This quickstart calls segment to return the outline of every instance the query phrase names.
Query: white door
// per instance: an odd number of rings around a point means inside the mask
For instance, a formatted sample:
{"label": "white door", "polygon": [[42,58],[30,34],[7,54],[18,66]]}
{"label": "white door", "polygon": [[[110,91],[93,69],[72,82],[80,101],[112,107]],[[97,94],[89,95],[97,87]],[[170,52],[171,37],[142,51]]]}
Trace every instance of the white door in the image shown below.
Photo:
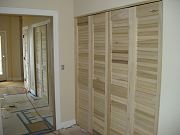
{"label": "white door", "polygon": [[30,74],[29,70],[30,66],[29,57],[30,53],[29,48],[28,31],[28,28],[24,28],[23,31],[23,59],[24,73],[24,82],[25,88],[29,90],[30,86]]}
{"label": "white door", "polygon": [[5,52],[5,41],[6,37],[5,32],[0,32],[0,81],[2,81],[6,80],[6,60],[5,57],[6,59]]}

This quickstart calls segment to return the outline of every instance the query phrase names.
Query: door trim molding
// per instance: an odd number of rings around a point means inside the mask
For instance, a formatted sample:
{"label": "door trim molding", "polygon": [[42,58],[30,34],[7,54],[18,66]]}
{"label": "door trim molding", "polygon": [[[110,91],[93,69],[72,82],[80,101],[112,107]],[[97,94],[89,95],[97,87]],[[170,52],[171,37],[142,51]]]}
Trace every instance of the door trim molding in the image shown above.
{"label": "door trim molding", "polygon": [[53,41],[54,61],[54,81],[55,95],[54,93],[55,99],[55,109],[56,125],[56,129],[60,129],[62,127],[61,116],[61,102],[60,97],[61,99],[60,92],[61,94],[60,83],[61,83],[60,80],[61,73],[60,72],[60,52],[59,35],[59,15],[57,11],[53,10],[44,10],[40,9],[22,8],[16,8],[4,7],[0,7],[0,13],[3,14],[10,14],[27,15],[33,15],[48,16],[52,16],[53,18]]}
{"label": "door trim molding", "polygon": [[36,23],[34,23],[30,26],[33,28],[38,27],[44,25],[46,25],[50,23],[50,19],[49,19]]}

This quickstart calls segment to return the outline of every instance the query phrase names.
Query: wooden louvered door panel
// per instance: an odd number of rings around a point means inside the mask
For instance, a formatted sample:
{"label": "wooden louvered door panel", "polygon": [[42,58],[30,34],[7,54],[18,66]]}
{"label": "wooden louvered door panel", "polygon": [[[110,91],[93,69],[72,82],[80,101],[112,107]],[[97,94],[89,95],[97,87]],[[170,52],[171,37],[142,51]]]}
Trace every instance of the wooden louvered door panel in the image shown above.
{"label": "wooden louvered door panel", "polygon": [[76,112],[77,124],[82,128],[88,130],[88,124],[89,116],[88,118],[89,106],[89,102],[88,98],[89,92],[89,54],[89,49],[88,45],[89,41],[88,33],[88,17],[77,18],[76,30],[77,40],[77,48],[76,52],[77,56],[76,55],[77,60],[76,65],[76,74],[77,78],[76,94]]}
{"label": "wooden louvered door panel", "polygon": [[136,62],[136,76],[135,81],[136,79],[134,98],[134,112],[133,133],[135,135],[156,135],[157,129],[158,110],[159,106],[159,101],[160,87],[159,89],[160,81],[160,75],[161,57],[160,30],[160,20],[161,16],[160,3],[156,2],[157,3],[153,3],[139,6],[136,7],[137,30],[137,44],[136,51],[137,55]]}
{"label": "wooden louvered door panel", "polygon": [[35,72],[36,90],[36,94],[38,97],[42,97],[44,96],[48,97],[48,84],[47,69],[48,71],[47,62],[47,30],[47,25],[42,25],[44,26],[39,26],[34,28],[34,41],[35,65]]}
{"label": "wooden louvered door panel", "polygon": [[109,89],[110,93],[110,135],[125,135],[128,133],[129,121],[129,108],[128,104],[129,92],[128,86],[129,87],[128,83],[129,83],[128,73],[129,45],[129,8],[125,9],[122,9],[114,11],[111,12],[110,19],[111,17],[110,25],[110,29],[111,41],[110,46],[111,50],[110,54],[110,71],[111,77]]}
{"label": "wooden louvered door panel", "polygon": [[92,30],[92,34],[93,40],[92,39],[93,45],[93,83],[92,102],[92,121],[93,135],[106,135],[107,125],[107,81],[105,80],[109,79],[107,77],[108,71],[107,73],[108,63],[108,52],[107,54],[108,48],[108,22],[108,13],[101,13],[103,14],[98,14],[93,16]]}
{"label": "wooden louvered door panel", "polygon": [[41,58],[41,48],[42,44],[41,33],[41,29],[40,27],[36,27],[35,29],[34,27],[34,44],[35,52],[34,50],[35,56],[35,79],[36,91],[36,95],[40,97],[42,96],[42,72],[41,61],[42,63]]}
{"label": "wooden louvered door panel", "polygon": [[42,67],[42,96],[48,97],[48,58],[47,43],[47,25],[43,25],[42,27],[41,25],[42,40],[42,46],[41,51],[42,49],[41,53]]}

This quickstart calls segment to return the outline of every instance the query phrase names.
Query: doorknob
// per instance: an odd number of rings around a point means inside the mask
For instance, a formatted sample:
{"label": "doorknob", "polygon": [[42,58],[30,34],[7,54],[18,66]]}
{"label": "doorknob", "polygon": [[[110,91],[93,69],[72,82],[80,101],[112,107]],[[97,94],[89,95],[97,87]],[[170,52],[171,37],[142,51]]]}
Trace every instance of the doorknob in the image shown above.
{"label": "doorknob", "polygon": [[3,55],[2,58],[3,59],[5,60],[5,55]]}

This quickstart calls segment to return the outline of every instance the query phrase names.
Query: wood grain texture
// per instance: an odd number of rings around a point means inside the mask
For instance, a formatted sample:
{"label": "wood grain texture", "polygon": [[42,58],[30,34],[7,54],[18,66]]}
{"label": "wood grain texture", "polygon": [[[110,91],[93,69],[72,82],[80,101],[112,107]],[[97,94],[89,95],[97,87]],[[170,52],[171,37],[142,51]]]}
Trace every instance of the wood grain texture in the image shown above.
{"label": "wood grain texture", "polygon": [[93,16],[93,23],[92,27],[93,31],[93,67],[93,96],[93,121],[93,134],[99,134],[103,135],[107,134],[106,132],[107,126],[106,128],[107,120],[106,108],[107,80],[107,65],[108,67],[107,58],[107,37],[107,13],[102,13],[104,14],[100,14]]}
{"label": "wood grain texture", "polygon": [[158,87],[159,83],[158,79],[159,63],[161,62],[159,58],[159,49],[160,45],[159,38],[160,31],[159,30],[160,26],[160,22],[159,20],[160,16],[159,11],[159,3],[150,3],[152,4],[143,5],[136,7],[137,29],[137,58],[136,63],[137,61],[136,72],[136,77],[135,92],[134,97],[135,95],[134,102],[135,105],[134,110],[134,118],[133,127],[134,125],[133,133],[136,135],[154,135],[155,133],[155,125],[157,126],[156,122],[158,122],[156,120],[158,116],[157,114],[158,108],[156,107],[158,103],[157,100],[159,97],[159,89]]}
{"label": "wood grain texture", "polygon": [[77,123],[80,127],[85,129],[88,130],[89,110],[89,70],[89,35],[88,30],[89,32],[88,25],[88,17],[77,18],[76,35],[77,33],[77,51],[76,56],[77,54],[76,72],[77,81],[76,92],[76,98],[77,98],[76,102],[77,119]]}
{"label": "wood grain texture", "polygon": [[77,25],[76,30],[77,39],[76,66],[76,79],[77,83],[76,90],[76,97],[77,123],[83,128],[88,130],[93,135],[157,135],[158,119],[158,115],[160,96],[161,63],[162,50],[161,41],[161,24],[162,14],[160,9],[162,8],[160,2],[155,2],[153,3],[139,5],[135,7],[131,7],[98,14],[84,17],[78,18],[76,22]]}
{"label": "wood grain texture", "polygon": [[110,109],[111,107],[110,116],[110,135],[125,135],[128,133],[129,119],[128,108],[129,110],[128,101],[129,96],[128,83],[128,69],[129,49],[129,9],[127,8],[128,9],[124,9],[113,11],[111,12],[111,16],[110,25],[111,29],[110,33],[111,37],[111,45],[110,43],[111,49],[111,58],[110,65],[111,63],[110,70],[111,74],[110,81],[110,89],[109,87],[110,93]]}

